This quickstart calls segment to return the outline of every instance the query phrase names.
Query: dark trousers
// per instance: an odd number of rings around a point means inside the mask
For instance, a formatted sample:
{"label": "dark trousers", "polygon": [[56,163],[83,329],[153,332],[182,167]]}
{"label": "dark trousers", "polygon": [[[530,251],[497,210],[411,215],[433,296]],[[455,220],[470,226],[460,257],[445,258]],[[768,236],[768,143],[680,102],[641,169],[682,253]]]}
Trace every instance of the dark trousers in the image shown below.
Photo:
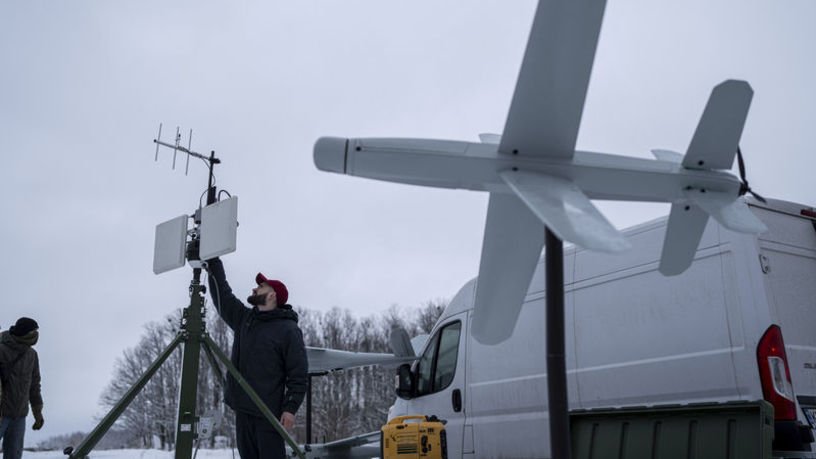
{"label": "dark trousers", "polygon": [[269,422],[265,418],[261,418],[238,412],[236,412],[236,437],[239,454],[242,459],[285,459],[286,455],[285,450],[285,444],[283,439]]}
{"label": "dark trousers", "polygon": [[2,439],[3,459],[20,459],[22,455],[25,430],[25,424],[26,416],[16,418],[10,418],[6,417],[0,418],[0,437]]}

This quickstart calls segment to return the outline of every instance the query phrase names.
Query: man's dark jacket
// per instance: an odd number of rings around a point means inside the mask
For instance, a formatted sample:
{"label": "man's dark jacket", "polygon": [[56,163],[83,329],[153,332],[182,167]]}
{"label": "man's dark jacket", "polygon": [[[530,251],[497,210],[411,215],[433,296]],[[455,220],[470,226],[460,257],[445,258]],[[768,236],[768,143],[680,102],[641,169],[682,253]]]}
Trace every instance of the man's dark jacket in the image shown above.
{"label": "man's dark jacket", "polygon": [[[216,308],[223,319],[234,330],[234,341],[230,360],[277,418],[285,411],[295,414],[304,399],[307,388],[308,361],[301,331],[297,325],[298,316],[288,304],[269,311],[259,311],[256,307],[250,309],[235,297],[227,281],[223,266],[219,258],[208,261],[210,274],[209,278],[210,290]],[[264,417],[232,376],[228,374],[224,400],[233,410],[260,417]]]}
{"label": "man's dark jacket", "polygon": [[21,338],[16,338],[6,330],[0,334],[0,376],[2,380],[2,395],[0,395],[0,417],[18,418],[27,416],[29,402],[34,410],[41,410],[43,403],[41,392],[41,382],[38,357],[37,353],[29,343],[25,343]]}

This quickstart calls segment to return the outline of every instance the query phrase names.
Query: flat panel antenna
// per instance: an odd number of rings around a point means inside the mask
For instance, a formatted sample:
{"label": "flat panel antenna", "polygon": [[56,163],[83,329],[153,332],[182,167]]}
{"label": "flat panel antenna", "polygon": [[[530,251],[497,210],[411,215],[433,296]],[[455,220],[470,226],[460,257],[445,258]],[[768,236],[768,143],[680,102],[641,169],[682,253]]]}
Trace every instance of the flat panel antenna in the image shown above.
{"label": "flat panel antenna", "polygon": [[207,206],[201,209],[200,241],[199,255],[202,260],[206,260],[236,251],[237,231],[237,195]]}
{"label": "flat panel antenna", "polygon": [[157,225],[155,235],[153,273],[158,274],[184,266],[185,262],[185,252],[189,217],[185,214]]}

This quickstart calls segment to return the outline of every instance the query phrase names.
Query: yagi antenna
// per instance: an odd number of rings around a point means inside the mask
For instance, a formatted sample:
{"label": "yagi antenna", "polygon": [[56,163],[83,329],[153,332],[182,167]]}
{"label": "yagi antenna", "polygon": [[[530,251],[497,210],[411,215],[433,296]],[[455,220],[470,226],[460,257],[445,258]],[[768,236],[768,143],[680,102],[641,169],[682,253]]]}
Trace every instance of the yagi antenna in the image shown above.
{"label": "yagi antenna", "polygon": [[180,127],[177,127],[175,141],[173,144],[162,141],[161,138],[162,125],[160,122],[157,138],[153,140],[156,145],[155,157],[154,160],[158,162],[159,148],[161,146],[173,149],[173,156],[172,169],[175,170],[177,154],[179,152],[185,153],[187,156],[185,170],[185,175],[188,175],[189,169],[190,157],[197,157],[207,162],[211,169],[213,164],[219,164],[220,160],[214,156],[214,151],[211,151],[209,156],[191,150],[192,140],[192,129],[190,129],[188,139],[188,147],[185,148],[181,143]]}

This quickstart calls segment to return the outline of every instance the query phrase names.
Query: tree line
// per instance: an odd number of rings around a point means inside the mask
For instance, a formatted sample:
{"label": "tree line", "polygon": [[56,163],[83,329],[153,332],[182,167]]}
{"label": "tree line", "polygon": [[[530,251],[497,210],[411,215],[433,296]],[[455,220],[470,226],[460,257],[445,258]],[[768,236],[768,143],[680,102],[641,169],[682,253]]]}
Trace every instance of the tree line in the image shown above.
{"label": "tree line", "polygon": [[[312,377],[312,443],[330,441],[349,436],[378,430],[385,423],[388,409],[394,400],[394,368],[364,367]],[[389,337],[391,329],[396,326],[403,327],[411,337],[429,332],[447,304],[442,300],[434,300],[416,309],[393,306],[383,313],[359,318],[346,309],[334,308],[326,312],[295,307],[306,345],[358,352],[390,353]],[[121,416],[112,429],[98,445],[97,449],[130,448],[149,448],[174,449],[177,410],[182,362],[182,351],[180,346],[174,351]],[[165,349],[178,333],[181,317],[180,308],[161,321],[148,323],[137,345],[124,351],[116,361],[112,378],[101,396],[100,405],[106,412],[112,408]],[[198,414],[218,421],[213,435],[199,440],[201,448],[235,447],[234,414],[223,402],[223,387],[218,374],[225,375],[225,369],[215,371],[202,351],[198,385]],[[228,355],[233,341],[232,330],[211,310],[206,319],[209,336]],[[80,432],[51,438],[41,443],[41,449],[61,449],[67,445],[77,445],[83,436]],[[298,413],[294,436],[299,443],[306,443],[306,404],[305,400]]]}

